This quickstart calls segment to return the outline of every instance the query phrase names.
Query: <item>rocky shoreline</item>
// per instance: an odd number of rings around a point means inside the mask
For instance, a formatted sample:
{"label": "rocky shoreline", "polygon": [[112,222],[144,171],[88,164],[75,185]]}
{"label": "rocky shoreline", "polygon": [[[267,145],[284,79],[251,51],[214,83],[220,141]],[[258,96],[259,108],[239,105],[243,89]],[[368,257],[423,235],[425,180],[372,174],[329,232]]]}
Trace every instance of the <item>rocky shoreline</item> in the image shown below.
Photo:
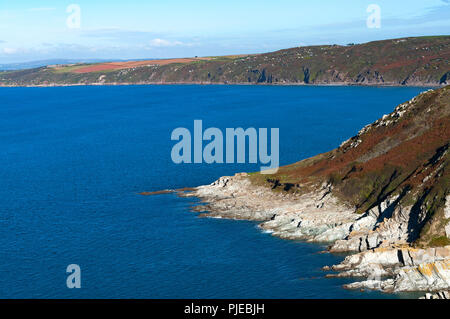
{"label": "rocky shoreline", "polygon": [[[301,194],[274,191],[268,187],[253,184],[246,172],[230,177],[222,177],[210,185],[202,186],[183,193],[182,196],[199,198],[202,203],[193,209],[205,217],[259,221],[261,229],[281,238],[321,243],[329,243],[329,252],[341,252],[352,253],[339,264],[324,267],[324,271],[333,271],[327,277],[350,277],[364,279],[344,286],[349,289],[372,289],[390,293],[420,291],[437,293],[427,295],[428,299],[449,296],[444,292],[450,289],[450,246],[420,249],[412,247],[407,241],[408,229],[405,225],[408,219],[408,209],[396,207],[396,197],[387,199],[375,209],[370,210],[363,214],[357,214],[353,208],[339,201],[332,193],[332,185],[323,183],[318,191]],[[450,210],[447,205],[446,214],[450,216]]]}
{"label": "rocky shoreline", "polygon": [[225,85],[248,86],[256,85],[261,86],[330,86],[334,87],[349,86],[376,87],[412,87],[435,88],[444,87],[446,84],[415,82],[410,84],[388,83],[382,83],[376,82],[370,83],[341,82],[325,83],[313,83],[315,84],[307,83],[290,82],[280,83],[259,83],[237,82],[214,82],[192,81],[184,81],[182,82],[105,82],[71,83],[59,83],[37,84],[27,84],[19,85],[4,84],[0,83],[0,88],[18,88],[22,87],[29,88],[67,87],[92,86],[133,86],[166,85]]}
{"label": "rocky shoreline", "polygon": [[210,185],[198,187],[185,195],[199,197],[203,202],[193,209],[208,217],[252,220],[260,222],[259,228],[280,238],[322,243],[328,243],[328,252],[350,254],[338,265],[331,265],[324,268],[330,277],[351,277],[358,281],[344,286],[349,289],[374,289],[386,292],[441,292],[450,289],[450,152],[450,85],[443,88],[424,92],[407,102],[398,105],[393,112],[362,128],[357,135],[344,142],[336,149],[290,165],[279,168],[278,172],[270,175],[255,173],[249,174],[243,173],[230,177],[222,177]]}

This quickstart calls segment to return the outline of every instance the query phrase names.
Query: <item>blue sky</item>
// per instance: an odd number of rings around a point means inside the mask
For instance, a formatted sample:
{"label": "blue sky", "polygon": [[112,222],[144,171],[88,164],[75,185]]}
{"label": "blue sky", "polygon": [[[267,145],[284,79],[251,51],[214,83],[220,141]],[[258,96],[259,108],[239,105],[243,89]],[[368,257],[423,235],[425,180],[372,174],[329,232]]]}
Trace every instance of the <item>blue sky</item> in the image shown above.
{"label": "blue sky", "polygon": [[[319,44],[342,44],[408,36],[450,34],[450,0],[368,0],[315,1],[289,0],[226,0],[192,0],[188,1],[172,0],[128,1],[108,0],[42,0],[0,0],[0,64],[7,63],[59,58],[72,59],[102,58],[107,59],[131,59],[200,56],[266,52],[295,46]],[[377,4],[381,10],[381,28],[367,28],[366,21],[369,15],[366,10],[370,4]],[[69,28],[66,22],[70,14],[65,11],[70,4],[77,4],[81,10],[80,28]]]}

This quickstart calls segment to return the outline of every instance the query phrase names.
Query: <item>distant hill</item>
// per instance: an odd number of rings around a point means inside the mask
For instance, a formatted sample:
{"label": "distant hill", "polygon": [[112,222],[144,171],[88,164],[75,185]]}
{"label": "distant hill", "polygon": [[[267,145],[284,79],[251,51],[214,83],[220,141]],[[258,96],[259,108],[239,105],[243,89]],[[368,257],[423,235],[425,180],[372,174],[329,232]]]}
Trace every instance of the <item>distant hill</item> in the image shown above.
{"label": "distant hill", "polygon": [[426,85],[435,86],[450,83],[450,36],[435,36],[387,40],[343,46],[331,45],[297,47],[264,54],[215,57],[139,61],[131,62],[93,63],[82,63],[47,66],[31,69],[0,73],[0,85],[72,85],[95,84],[158,84],[181,83],[279,84],[391,85]]}
{"label": "distant hill", "polygon": [[49,60],[43,60],[24,62],[18,63],[14,63],[0,64],[0,70],[4,71],[19,70],[37,68],[50,65],[75,64],[73,63],[96,63],[109,61],[111,60],[97,59],[86,59],[82,60],[78,59],[79,60],[73,59],[53,59]]}

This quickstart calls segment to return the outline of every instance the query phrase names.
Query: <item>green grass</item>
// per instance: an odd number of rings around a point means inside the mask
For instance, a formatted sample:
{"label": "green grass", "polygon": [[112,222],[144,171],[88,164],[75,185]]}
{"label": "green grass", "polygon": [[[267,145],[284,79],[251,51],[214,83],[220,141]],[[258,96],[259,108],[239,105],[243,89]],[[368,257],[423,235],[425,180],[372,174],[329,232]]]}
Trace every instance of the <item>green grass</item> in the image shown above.
{"label": "green grass", "polygon": [[440,237],[436,237],[432,238],[432,239],[429,244],[430,247],[440,247],[448,245],[450,245],[450,239],[445,236],[438,236]]}

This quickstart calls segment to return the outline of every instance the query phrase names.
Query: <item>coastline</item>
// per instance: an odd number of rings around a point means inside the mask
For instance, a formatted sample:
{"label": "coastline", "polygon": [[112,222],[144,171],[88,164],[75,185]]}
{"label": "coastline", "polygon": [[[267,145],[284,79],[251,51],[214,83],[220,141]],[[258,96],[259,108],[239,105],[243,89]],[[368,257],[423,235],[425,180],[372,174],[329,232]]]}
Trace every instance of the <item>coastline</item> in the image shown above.
{"label": "coastline", "polygon": [[323,83],[312,84],[310,83],[297,83],[293,82],[285,83],[256,83],[238,82],[234,83],[230,82],[194,82],[147,82],[143,83],[123,82],[101,83],[85,83],[63,84],[56,83],[48,84],[24,85],[10,85],[0,84],[0,88],[37,88],[60,87],[76,87],[99,86],[153,86],[176,85],[196,85],[215,86],[213,85],[224,86],[228,85],[233,86],[288,86],[325,87],[409,87],[432,88],[438,88],[446,86],[446,84],[426,83],[403,84],[393,83],[353,83],[349,82]]}
{"label": "coastline", "polygon": [[209,185],[199,187],[185,196],[196,196],[204,203],[194,208],[202,216],[259,221],[262,230],[280,238],[329,244],[328,251],[334,253],[351,253],[340,264],[327,266],[323,270],[336,272],[327,276],[334,277],[366,278],[344,286],[350,289],[371,289],[389,293],[396,292],[444,292],[450,290],[450,195],[448,191],[448,135],[450,131],[445,129],[450,116],[448,87],[440,89],[423,92],[409,101],[397,106],[393,112],[362,128],[357,135],[344,142],[335,150],[280,168],[278,172],[270,176],[243,173],[221,178]]}
{"label": "coastline", "polygon": [[[427,294],[428,298],[447,296],[450,288],[450,246],[431,248],[416,248],[401,240],[397,240],[396,234],[385,234],[386,227],[381,227],[374,231],[373,227],[377,219],[373,211],[362,215],[355,213],[352,208],[344,204],[334,197],[330,191],[330,185],[323,185],[319,191],[302,194],[287,194],[273,192],[270,188],[252,184],[246,173],[222,177],[210,185],[200,186],[189,191],[181,190],[177,193],[184,197],[198,197],[202,202],[192,210],[200,213],[200,217],[206,217],[258,221],[260,230],[283,239],[304,241],[329,245],[328,252],[349,254],[339,265],[324,266],[323,270],[328,272],[325,277],[366,278],[343,286],[347,289],[376,290],[387,293],[408,292],[432,292],[438,295]],[[384,232],[385,237],[392,236],[393,242],[372,249],[369,245],[356,247],[352,238],[366,236],[367,243]],[[400,222],[392,222],[387,228],[394,229]],[[390,204],[386,202],[385,211]]]}

